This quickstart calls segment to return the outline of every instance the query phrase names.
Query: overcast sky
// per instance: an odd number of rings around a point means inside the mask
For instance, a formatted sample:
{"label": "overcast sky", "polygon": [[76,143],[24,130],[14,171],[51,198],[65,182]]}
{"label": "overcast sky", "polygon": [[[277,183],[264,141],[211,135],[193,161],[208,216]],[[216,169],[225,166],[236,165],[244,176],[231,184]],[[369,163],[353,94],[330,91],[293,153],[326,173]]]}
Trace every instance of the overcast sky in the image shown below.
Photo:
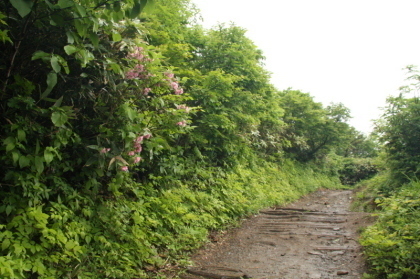
{"label": "overcast sky", "polygon": [[379,118],[380,112],[379,107],[384,107],[386,98],[391,95],[398,95],[398,88],[405,84],[404,67],[411,64],[420,65],[420,0],[414,0],[280,0],[192,0],[200,10],[204,19],[203,26],[209,28],[219,23],[233,23],[248,30],[247,35],[264,53],[266,69],[272,73],[272,83],[280,90],[291,87],[311,94],[317,101],[325,104],[341,102],[350,109],[353,117],[350,123],[358,130],[367,133],[371,131],[371,120]]}

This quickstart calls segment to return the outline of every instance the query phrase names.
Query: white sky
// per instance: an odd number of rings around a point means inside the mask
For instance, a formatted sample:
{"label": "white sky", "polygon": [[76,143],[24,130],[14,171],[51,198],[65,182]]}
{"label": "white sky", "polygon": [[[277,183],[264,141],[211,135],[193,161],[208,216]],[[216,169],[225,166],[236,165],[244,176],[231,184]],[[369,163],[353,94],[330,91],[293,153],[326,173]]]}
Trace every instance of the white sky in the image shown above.
{"label": "white sky", "polygon": [[247,35],[264,52],[266,69],[272,73],[272,83],[281,90],[291,87],[311,94],[318,101],[327,105],[332,102],[340,102],[350,109],[353,117],[350,123],[358,130],[367,133],[371,131],[372,125],[371,120],[379,118],[381,113],[378,107],[384,107],[386,98],[391,95],[397,95],[399,87],[405,84],[405,72],[401,69],[410,64],[420,65],[420,1],[415,0],[278,0],[191,0],[201,11],[204,21],[202,26],[209,28],[221,22],[228,23],[232,22],[248,30]]}

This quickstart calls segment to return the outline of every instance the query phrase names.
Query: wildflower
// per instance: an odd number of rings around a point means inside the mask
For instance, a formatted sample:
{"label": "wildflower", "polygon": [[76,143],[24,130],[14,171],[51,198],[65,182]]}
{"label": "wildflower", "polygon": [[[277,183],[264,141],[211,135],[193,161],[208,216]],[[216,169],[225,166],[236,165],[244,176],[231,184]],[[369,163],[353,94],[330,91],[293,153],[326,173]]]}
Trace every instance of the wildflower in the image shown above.
{"label": "wildflower", "polygon": [[136,143],[141,143],[143,140],[144,136],[139,136],[133,141]]}
{"label": "wildflower", "polygon": [[121,168],[121,172],[122,171],[128,172],[128,166],[122,166]]}
{"label": "wildflower", "polygon": [[102,154],[108,153],[111,149],[109,148],[104,148],[99,152]]}
{"label": "wildflower", "polygon": [[143,93],[143,95],[149,95],[147,94],[151,92],[151,88],[144,88]]}
{"label": "wildflower", "polygon": [[189,113],[191,108],[185,105],[177,105],[177,107],[176,105],[177,109],[183,109],[188,113]]}
{"label": "wildflower", "polygon": [[176,90],[175,88],[175,93],[176,95],[180,95],[184,93],[182,88],[177,88]]}
{"label": "wildflower", "polygon": [[129,152],[128,153],[129,156],[134,156],[135,154],[135,152],[133,151],[131,151]]}
{"label": "wildflower", "polygon": [[179,88],[179,84],[176,82],[171,82],[170,84],[171,88],[174,88],[172,89],[177,90]]}
{"label": "wildflower", "polygon": [[184,127],[188,124],[187,123],[184,119],[183,121],[177,122],[176,125],[183,127]]}
{"label": "wildflower", "polygon": [[165,74],[167,77],[172,79],[173,77],[174,79],[174,74],[169,72],[166,72]]}
{"label": "wildflower", "polygon": [[140,157],[135,157],[133,163],[135,164],[141,161],[142,158]]}
{"label": "wildflower", "polygon": [[139,153],[142,151],[142,147],[141,144],[137,143],[136,143],[134,147],[135,147],[135,150],[134,151],[138,153]]}
{"label": "wildflower", "polygon": [[134,52],[129,54],[128,57],[134,58],[140,61],[141,60],[144,58],[144,54],[142,52],[145,50],[141,47],[135,47],[134,50]]}
{"label": "wildflower", "polygon": [[142,137],[145,139],[150,139],[152,135],[151,134],[147,134]]}

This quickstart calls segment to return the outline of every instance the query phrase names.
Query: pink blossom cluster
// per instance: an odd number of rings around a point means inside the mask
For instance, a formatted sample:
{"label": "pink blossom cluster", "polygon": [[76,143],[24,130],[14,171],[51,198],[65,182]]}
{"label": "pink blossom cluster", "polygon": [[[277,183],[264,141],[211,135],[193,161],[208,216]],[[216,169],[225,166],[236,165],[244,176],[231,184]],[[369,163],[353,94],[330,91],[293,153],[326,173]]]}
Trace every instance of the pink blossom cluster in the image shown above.
{"label": "pink blossom cluster", "polygon": [[144,53],[143,55],[144,49],[141,47],[135,47],[133,52],[129,54],[128,53],[128,57],[138,59],[136,60],[142,61],[145,57]]}
{"label": "pink blossom cluster", "polygon": [[187,126],[187,121],[183,120],[184,121],[177,122],[176,125],[183,127]]}
{"label": "pink blossom cluster", "polygon": [[191,108],[185,105],[178,105],[176,106],[178,110],[183,109],[184,109],[186,113],[189,113],[191,109]]}
{"label": "pink blossom cluster", "polygon": [[144,88],[143,93],[143,95],[147,96],[151,91],[153,89],[149,88]]}
{"label": "pink blossom cluster", "polygon": [[126,74],[126,78],[129,79],[142,78],[145,76],[140,74],[143,73],[145,69],[144,70],[144,65],[140,64],[138,64],[133,68],[135,69],[129,70]]}
{"label": "pink blossom cluster", "polygon": [[178,83],[175,79],[174,74],[169,72],[167,72],[164,74],[168,77],[167,81],[169,82],[170,87],[174,90],[174,94],[179,95],[183,94],[184,93],[183,88],[180,87]]}
{"label": "pink blossom cluster", "polygon": [[[133,160],[133,164],[135,164],[139,163],[142,159],[140,156],[136,156],[135,157],[136,153],[140,153],[142,150],[142,145],[141,145],[144,139],[150,139],[152,135],[150,134],[146,134],[144,135],[138,136],[133,140],[133,144],[134,150],[128,152],[128,155],[131,156],[135,156]],[[121,167],[122,172],[123,171],[128,171],[128,166],[125,166]]]}
{"label": "pink blossom cluster", "polygon": [[110,148],[104,148],[100,150],[100,153],[103,154],[107,153],[112,149]]}

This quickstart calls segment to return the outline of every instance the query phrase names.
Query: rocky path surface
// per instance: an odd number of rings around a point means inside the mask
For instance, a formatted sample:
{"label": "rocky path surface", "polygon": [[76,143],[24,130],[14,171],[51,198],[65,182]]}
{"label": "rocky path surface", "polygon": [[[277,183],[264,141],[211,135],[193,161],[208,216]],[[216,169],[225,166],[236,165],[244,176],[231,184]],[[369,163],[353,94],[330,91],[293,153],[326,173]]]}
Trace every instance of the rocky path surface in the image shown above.
{"label": "rocky path surface", "polygon": [[210,278],[307,279],[328,279],[332,278],[355,279],[361,278],[366,269],[361,247],[357,241],[359,229],[373,222],[369,214],[349,211],[353,193],[349,190],[320,190],[284,207],[266,209],[259,214],[245,221],[240,228],[235,229],[223,236],[217,235],[209,245],[199,251],[193,258],[194,266],[189,269],[189,273],[180,277],[187,279]]}

